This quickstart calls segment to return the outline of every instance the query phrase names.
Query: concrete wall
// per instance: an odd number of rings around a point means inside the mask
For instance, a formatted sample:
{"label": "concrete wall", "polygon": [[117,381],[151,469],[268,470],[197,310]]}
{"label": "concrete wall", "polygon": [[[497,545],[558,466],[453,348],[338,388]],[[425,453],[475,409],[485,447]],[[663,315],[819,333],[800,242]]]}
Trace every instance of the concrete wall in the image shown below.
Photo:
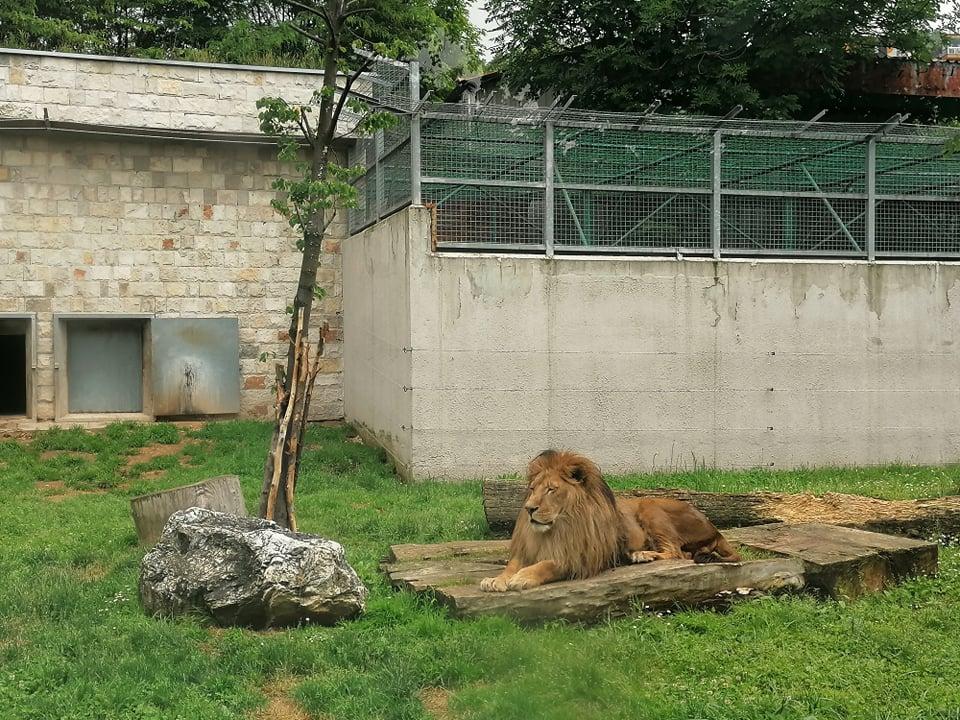
{"label": "concrete wall", "polygon": [[307,101],[322,82],[322,71],[276,68],[229,66],[212,64],[86,56],[0,49],[0,118],[43,119],[45,108],[51,121],[75,122],[102,125],[241,133],[259,133],[255,102],[265,96],[280,96],[293,101]]}
{"label": "concrete wall", "polygon": [[[469,478],[519,470],[530,457],[548,446],[573,448],[591,455],[608,471],[657,470],[705,465],[731,468],[955,462],[960,459],[960,264],[924,263],[648,260],[619,258],[557,259],[430,253],[426,211],[413,208],[408,263],[410,297],[412,416],[411,473],[417,477]],[[394,352],[401,339],[355,349],[351,323],[346,327],[347,385],[356,368],[352,358]],[[348,266],[343,284],[351,285],[353,266]]]}
{"label": "concrete wall", "polygon": [[423,252],[419,244],[425,231],[423,213],[400,211],[358,234],[343,240],[344,283],[343,288],[344,323],[344,364],[351,369],[344,373],[344,413],[368,439],[376,441],[387,450],[402,476],[409,476],[412,446],[411,338],[410,287],[411,252]]}
{"label": "concrete wall", "polygon": [[[283,312],[294,292],[301,256],[295,247],[292,231],[268,204],[275,195],[269,184],[279,171],[273,147],[211,143],[179,143],[4,132],[0,137],[0,313],[36,313],[38,342],[35,379],[37,420],[54,419],[53,313],[147,313],[162,317],[223,315],[240,317],[241,412],[244,416],[267,418],[272,412],[272,363],[259,361],[260,352],[285,354],[288,316]],[[312,404],[315,418],[342,418],[339,239],[326,240],[317,282],[329,292],[314,312],[315,328],[326,337],[326,353]]]}

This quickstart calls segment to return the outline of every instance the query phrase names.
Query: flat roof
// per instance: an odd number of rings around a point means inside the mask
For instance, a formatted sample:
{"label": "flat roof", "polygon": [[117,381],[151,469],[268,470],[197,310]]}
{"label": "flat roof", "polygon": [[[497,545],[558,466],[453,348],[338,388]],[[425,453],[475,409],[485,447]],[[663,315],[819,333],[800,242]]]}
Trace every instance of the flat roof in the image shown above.
{"label": "flat roof", "polygon": [[[100,124],[31,119],[8,119],[0,118],[0,131],[14,131],[34,133],[57,133],[131,138],[145,140],[163,140],[181,142],[213,142],[258,145],[276,145],[276,139],[270,136],[258,133],[236,133],[202,130],[189,130],[100,125]],[[334,146],[348,147],[356,141],[352,137],[339,137],[334,140]],[[300,141],[304,146],[306,141]]]}
{"label": "flat roof", "polygon": [[161,59],[112,56],[77,53],[32,50],[0,47],[0,54],[73,59],[94,61],[152,65],[162,65],[227,70],[286,73],[293,74],[322,75],[324,70],[313,68],[297,68],[270,66],[263,66]]}

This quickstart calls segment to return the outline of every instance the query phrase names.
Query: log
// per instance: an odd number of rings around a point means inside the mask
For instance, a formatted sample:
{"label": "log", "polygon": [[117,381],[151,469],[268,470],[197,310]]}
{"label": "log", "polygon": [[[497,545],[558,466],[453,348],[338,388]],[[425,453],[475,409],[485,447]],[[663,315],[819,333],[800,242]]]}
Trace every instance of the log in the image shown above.
{"label": "log", "polygon": [[529,624],[561,618],[586,623],[629,614],[639,605],[652,609],[682,606],[691,607],[715,602],[723,594],[735,594],[739,589],[748,588],[766,593],[797,589],[803,586],[803,561],[795,558],[779,558],[751,560],[742,563],[698,565],[686,560],[673,560],[619,567],[589,579],[560,582],[517,592],[489,593],[479,590],[480,579],[499,574],[507,558],[507,544],[502,541],[473,542],[394,546],[381,567],[393,587],[429,596],[448,608],[453,617],[466,618],[494,615],[508,616]]}
{"label": "log", "polygon": [[[927,538],[938,536],[957,537],[960,533],[960,496],[915,500],[885,500],[840,493],[826,493],[822,495],[767,492],[745,493],[716,493],[663,488],[649,489],[616,490],[615,495],[622,497],[672,497],[690,502],[702,511],[720,529],[784,522],[818,522],[898,535]],[[524,498],[525,484],[516,480],[484,480],[482,490],[485,515],[492,532],[506,535],[511,532]]]}
{"label": "log", "polygon": [[908,577],[936,574],[938,566],[938,546],[934,543],[820,523],[779,523],[727,530],[725,534],[729,541],[754,549],[800,559],[804,564],[804,573],[807,586],[821,595],[837,599],[854,599],[885,589]]}
{"label": "log", "polygon": [[135,497],[130,500],[131,511],[140,544],[153,545],[158,540],[167,521],[174,512],[192,507],[201,507],[242,516],[247,515],[239,479],[235,474],[211,478],[198,483]]}

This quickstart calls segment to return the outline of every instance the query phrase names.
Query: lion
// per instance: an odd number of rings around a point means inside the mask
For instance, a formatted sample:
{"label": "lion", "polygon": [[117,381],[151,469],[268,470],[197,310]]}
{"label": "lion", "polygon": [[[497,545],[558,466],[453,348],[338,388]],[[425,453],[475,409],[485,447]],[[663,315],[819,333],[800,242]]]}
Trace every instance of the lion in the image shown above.
{"label": "lion", "polygon": [[704,514],[688,502],[670,498],[622,498],[617,500],[618,509],[625,518],[633,521],[628,552],[630,560],[635,563],[669,559],[691,559],[698,563],[715,562],[740,562],[742,558]]}
{"label": "lion", "polygon": [[[625,562],[639,563],[669,558],[683,558],[704,561],[712,553],[728,562],[740,559],[705,516],[686,503],[672,500],[663,505],[659,499],[617,500],[603,478],[598,466],[587,458],[574,452],[546,450],[529,463],[527,471],[528,490],[511,538],[509,560],[500,575],[481,580],[481,589],[490,592],[526,589],[561,580],[589,578]],[[672,502],[688,509],[686,513]]]}

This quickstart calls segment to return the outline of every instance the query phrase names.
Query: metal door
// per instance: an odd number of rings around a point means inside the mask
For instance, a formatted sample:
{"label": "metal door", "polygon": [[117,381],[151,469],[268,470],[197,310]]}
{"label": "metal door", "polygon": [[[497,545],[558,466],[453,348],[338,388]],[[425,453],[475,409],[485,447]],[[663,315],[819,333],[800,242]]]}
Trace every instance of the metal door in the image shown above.
{"label": "metal door", "polygon": [[222,414],[237,414],[240,408],[239,331],[237,318],[162,318],[151,321],[152,376],[154,415],[159,416],[176,416]]}
{"label": "metal door", "polygon": [[68,409],[70,413],[126,413],[143,412],[143,323],[135,320],[70,319],[66,321],[67,357]]}

